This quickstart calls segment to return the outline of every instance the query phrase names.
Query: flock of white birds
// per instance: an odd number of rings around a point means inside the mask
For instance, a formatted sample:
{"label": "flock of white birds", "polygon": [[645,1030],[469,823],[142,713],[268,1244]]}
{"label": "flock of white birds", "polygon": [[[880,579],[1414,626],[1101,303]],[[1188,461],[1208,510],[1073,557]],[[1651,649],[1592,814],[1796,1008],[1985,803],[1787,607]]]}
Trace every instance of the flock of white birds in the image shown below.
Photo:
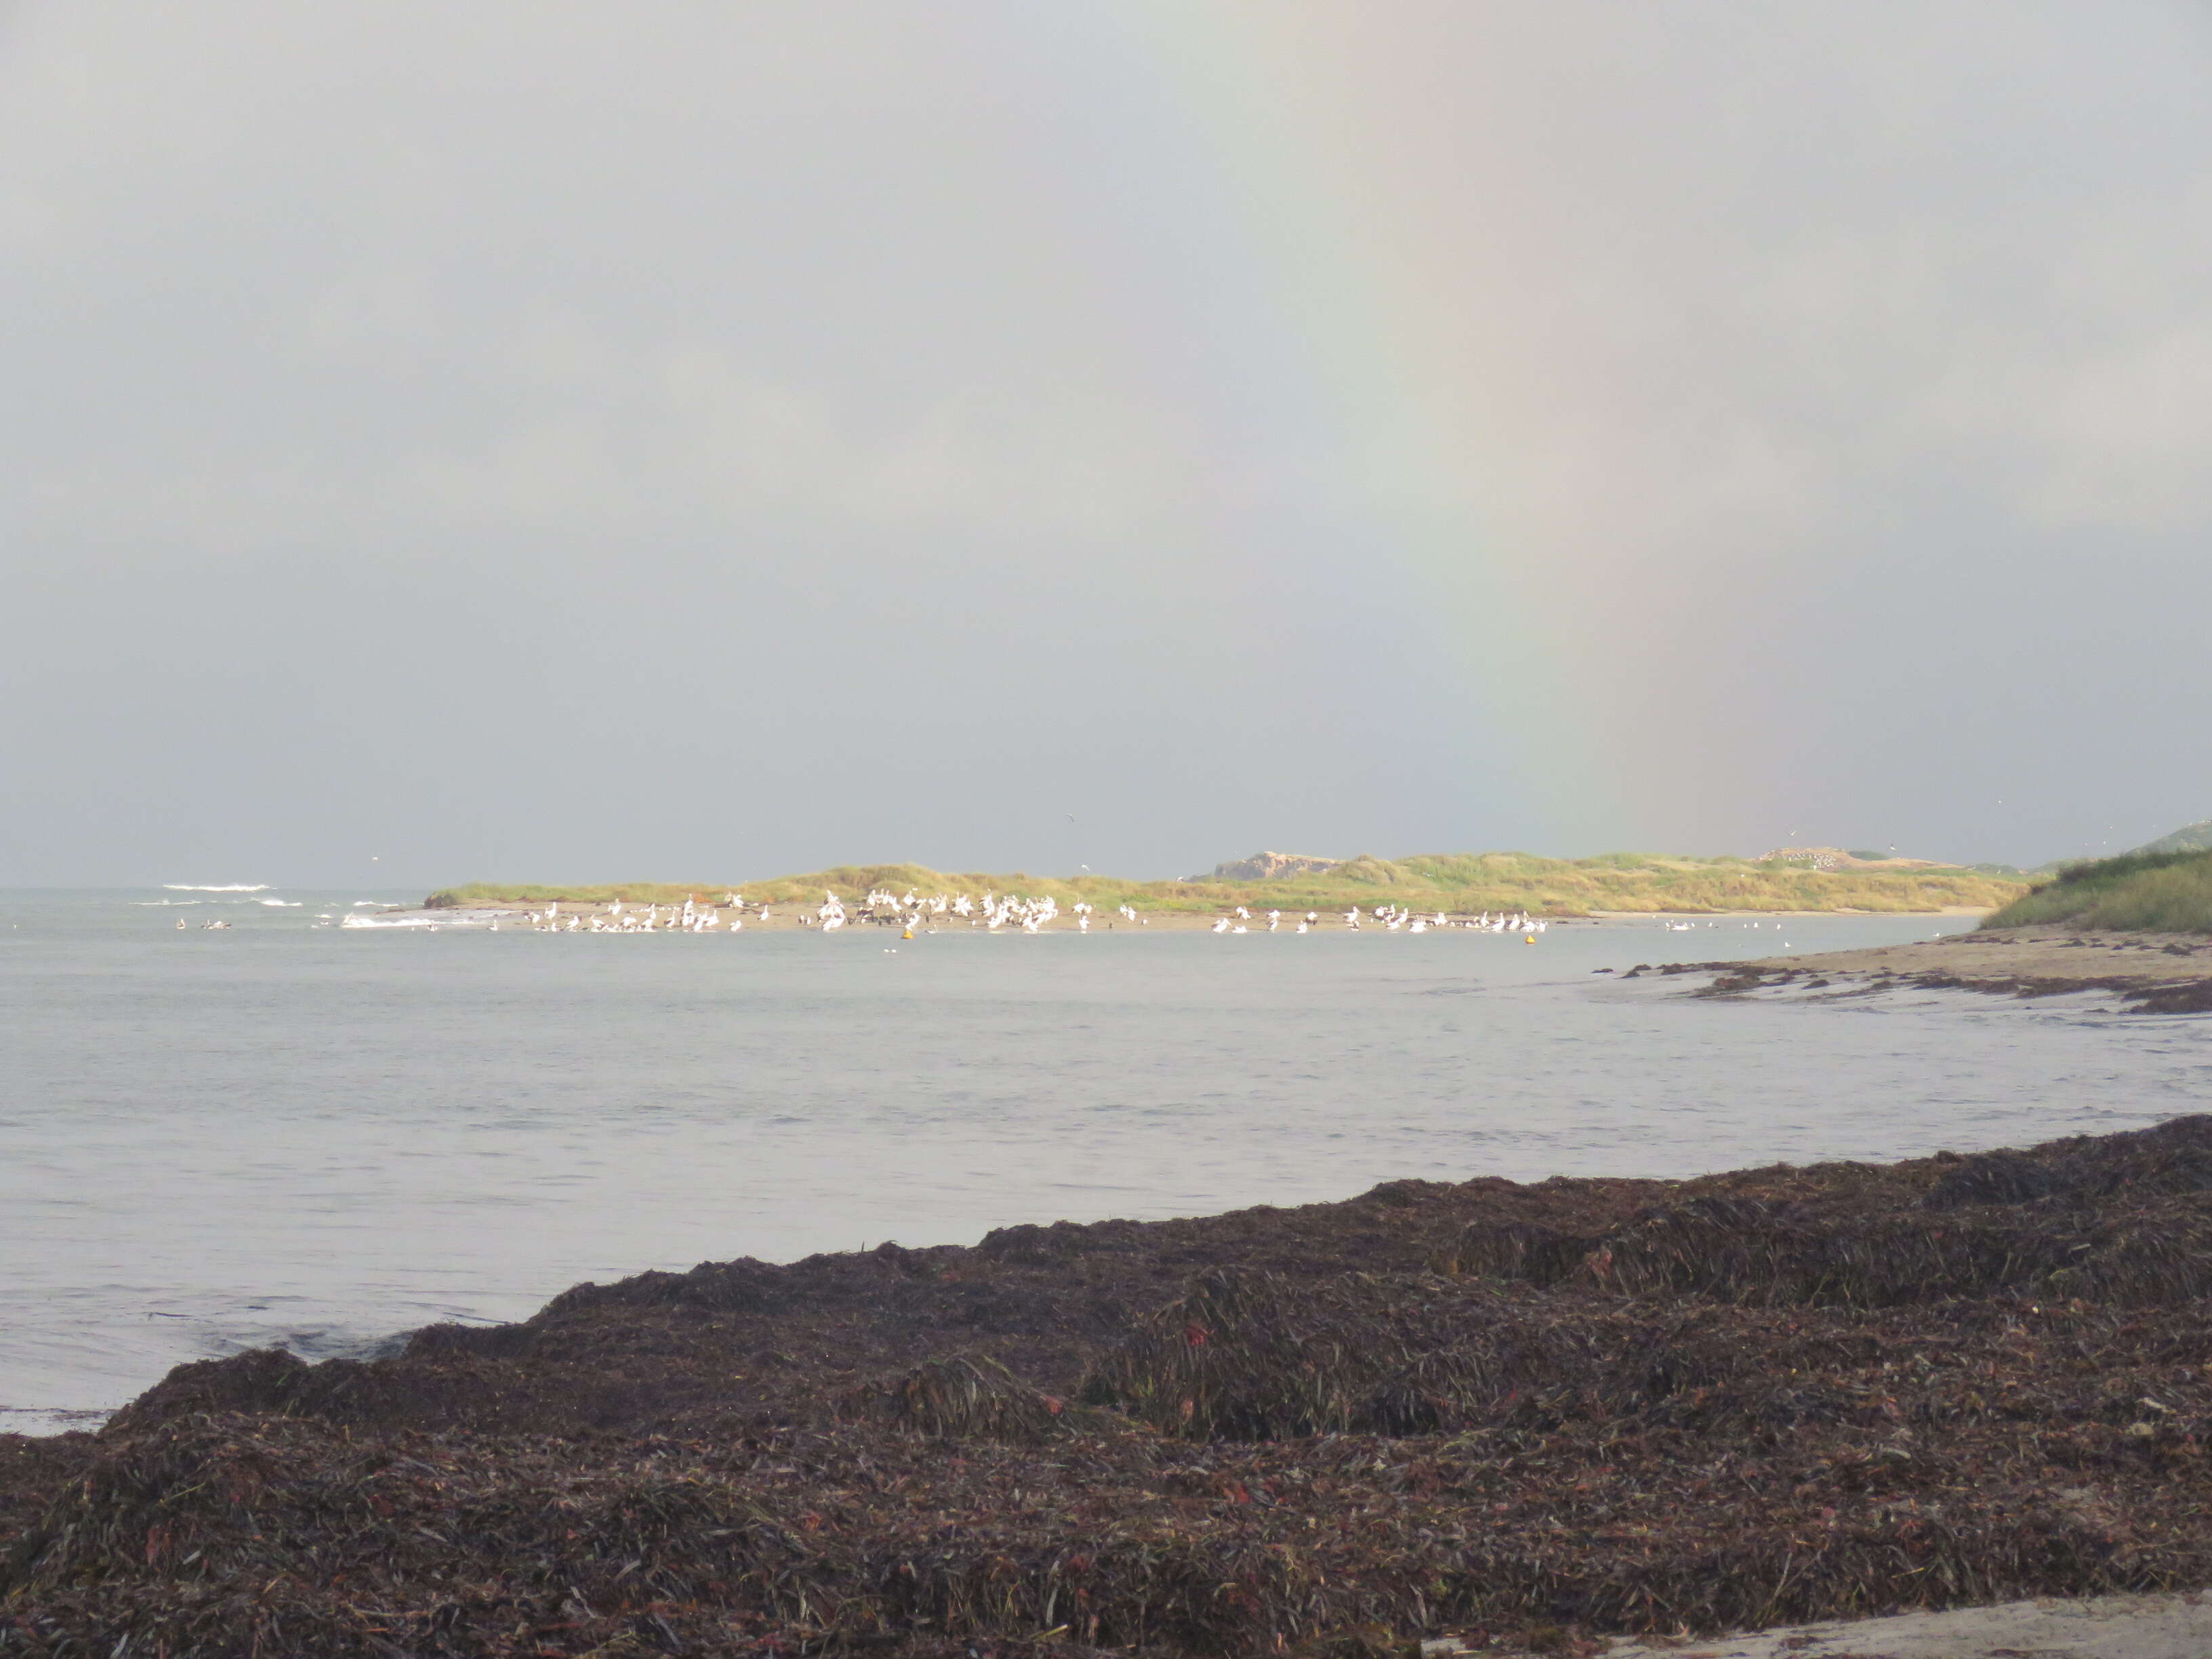
{"label": "flock of white birds", "polygon": [[[1455,927],[1498,933],[1521,933],[1531,939],[1547,929],[1548,921],[1521,913],[1499,913],[1494,916],[1486,911],[1478,915],[1454,918],[1441,911],[1431,915],[1387,904],[1375,907],[1367,913],[1371,921],[1389,931],[1422,932]],[[1240,933],[1249,932],[1256,918],[1248,908],[1237,907],[1232,916],[1217,917],[1211,932]],[[1321,924],[1321,913],[1308,911],[1302,919],[1293,918],[1296,933],[1304,933]],[[1353,932],[1360,929],[1362,911],[1357,906],[1344,912],[1344,926]],[[1278,931],[1282,925],[1283,912],[1271,908],[1267,914],[1266,932]]]}
{"label": "flock of white birds", "polygon": [[[1100,913],[1091,903],[1078,901],[1064,914],[1054,897],[939,893],[927,897],[877,890],[849,908],[835,893],[825,893],[822,905],[799,911],[799,924],[831,933],[855,921],[906,929],[963,925],[994,932],[1011,928],[1034,934],[1070,919],[1079,933],[1087,933]],[[701,904],[688,896],[681,905],[630,907],[617,900],[603,911],[573,908],[564,913],[558,901],[525,914],[524,925],[542,932],[742,931],[748,921],[766,921],[774,914],[769,904],[750,902],[741,893],[730,892],[720,905]],[[1532,941],[1549,923],[1523,913],[1488,913],[1455,918],[1441,911],[1430,915],[1386,903],[1364,911],[1356,905],[1342,913],[1342,926],[1354,932],[1367,925],[1415,933],[1454,927],[1498,933],[1519,933]],[[1214,919],[1211,931],[1219,934],[1280,931],[1287,921],[1281,909],[1267,910],[1263,922],[1246,906]],[[1322,912],[1286,918],[1292,932],[1304,933],[1324,925]],[[1125,902],[1110,913],[1133,926],[1150,926],[1150,919]]]}

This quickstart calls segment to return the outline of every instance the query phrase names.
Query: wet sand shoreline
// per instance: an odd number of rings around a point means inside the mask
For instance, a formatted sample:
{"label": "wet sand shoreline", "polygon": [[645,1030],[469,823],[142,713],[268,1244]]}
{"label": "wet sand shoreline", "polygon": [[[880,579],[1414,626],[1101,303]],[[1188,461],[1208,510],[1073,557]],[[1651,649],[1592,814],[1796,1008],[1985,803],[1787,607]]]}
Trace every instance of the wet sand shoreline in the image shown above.
{"label": "wet sand shoreline", "polygon": [[1666,967],[1659,971],[1674,975],[1710,971],[1717,975],[1699,994],[1731,995],[1777,988],[1875,988],[1902,985],[2033,998],[2087,992],[2107,992],[2144,1012],[2212,1012],[2212,938],[2198,935],[2117,933],[2040,926],[1966,933],[1935,940],[1848,951]]}
{"label": "wet sand shoreline", "polygon": [[2212,1596],[2197,1591],[2015,1601],[1984,1607],[1790,1626],[1712,1639],[1612,1645],[1604,1650],[1604,1659],[2202,1659],[2212,1651]]}

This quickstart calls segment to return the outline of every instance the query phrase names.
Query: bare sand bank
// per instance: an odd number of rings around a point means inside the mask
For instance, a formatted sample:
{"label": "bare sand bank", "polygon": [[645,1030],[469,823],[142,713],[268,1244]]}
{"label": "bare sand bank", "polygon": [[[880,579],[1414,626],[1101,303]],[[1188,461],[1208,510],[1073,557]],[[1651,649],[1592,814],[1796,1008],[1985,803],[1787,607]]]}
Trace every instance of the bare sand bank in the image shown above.
{"label": "bare sand bank", "polygon": [[[2116,994],[2149,1012],[2212,1011],[2212,938],[2198,935],[2141,933],[2036,927],[1969,933],[1933,940],[1844,951],[1805,954],[1698,966],[1722,971],[1706,989],[1723,995],[1810,981],[1845,981],[1870,985],[1904,982],[1930,988],[1960,988],[2029,998],[2094,990]],[[1677,966],[1666,972],[1697,971]]]}
{"label": "bare sand bank", "polygon": [[2212,1600],[2194,1592],[2023,1601],[1983,1607],[1792,1626],[1721,1638],[1608,1645],[1603,1659],[2201,1659],[2212,1653]]}
{"label": "bare sand bank", "polygon": [[1589,919],[1604,921],[1671,921],[1680,920],[1717,921],[1741,919],[1784,919],[1833,916],[1906,916],[1982,917],[1993,913],[1988,907],[1949,906],[1911,910],[1876,910],[1848,907],[1815,909],[1715,912],[1709,910],[1688,911],[1632,911],[1595,909],[1589,913]]}

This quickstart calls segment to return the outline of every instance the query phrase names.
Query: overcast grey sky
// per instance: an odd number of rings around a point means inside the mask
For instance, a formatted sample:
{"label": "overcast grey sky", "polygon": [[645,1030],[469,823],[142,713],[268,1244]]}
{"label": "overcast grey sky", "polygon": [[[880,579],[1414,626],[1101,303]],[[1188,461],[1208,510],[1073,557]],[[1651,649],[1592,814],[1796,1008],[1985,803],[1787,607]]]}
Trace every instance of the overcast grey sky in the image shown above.
{"label": "overcast grey sky", "polygon": [[2139,841],[2212,811],[2212,13],[2199,4],[1480,4],[1477,0],[1015,4],[69,4],[0,8],[0,884],[746,877],[852,860],[1170,875],[1254,850],[1759,850],[1790,838],[2023,862]]}

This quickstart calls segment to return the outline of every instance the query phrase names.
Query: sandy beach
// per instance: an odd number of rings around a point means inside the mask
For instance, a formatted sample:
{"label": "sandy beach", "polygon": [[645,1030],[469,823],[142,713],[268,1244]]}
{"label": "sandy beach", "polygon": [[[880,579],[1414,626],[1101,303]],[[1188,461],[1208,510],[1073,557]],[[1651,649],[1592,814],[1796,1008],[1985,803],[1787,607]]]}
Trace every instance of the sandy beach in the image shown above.
{"label": "sandy beach", "polygon": [[1713,1639],[1607,1645],[1603,1659],[2197,1659],[2212,1650],[2212,1601],[2197,1592],[2033,1600],[1978,1607],[1790,1626]]}
{"label": "sandy beach", "polygon": [[[2085,991],[2109,991],[2149,1012],[2212,1011],[2212,939],[2199,935],[2120,933],[2038,927],[1975,932],[1923,942],[1844,951],[1778,957],[1701,966],[1722,970],[1708,989],[1722,995],[1816,979],[1858,985],[1906,982],[1930,988],[1960,988],[2027,998]],[[1695,971],[1679,966],[1668,972]]]}

